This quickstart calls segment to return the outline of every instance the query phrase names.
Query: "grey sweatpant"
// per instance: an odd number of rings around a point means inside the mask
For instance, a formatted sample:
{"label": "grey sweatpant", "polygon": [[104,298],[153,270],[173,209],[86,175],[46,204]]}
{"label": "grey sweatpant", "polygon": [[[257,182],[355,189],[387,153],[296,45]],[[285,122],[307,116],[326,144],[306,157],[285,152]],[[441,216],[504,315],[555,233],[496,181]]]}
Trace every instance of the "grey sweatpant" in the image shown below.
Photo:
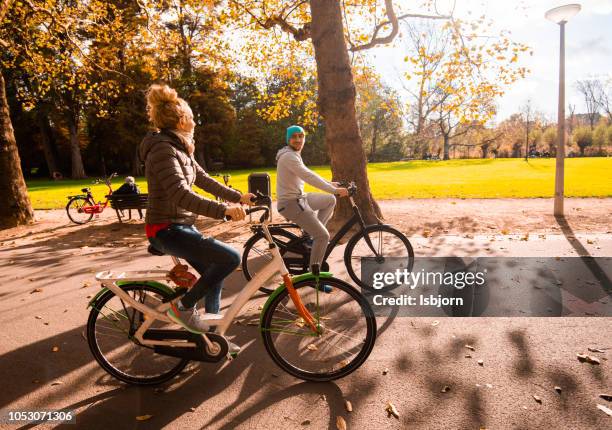
{"label": "grey sweatpant", "polygon": [[323,260],[330,236],[325,226],[333,214],[334,209],[336,202],[335,196],[330,194],[316,193],[308,193],[305,197],[298,199],[280,200],[277,205],[279,213],[288,220],[297,224],[307,233],[312,237],[313,241],[312,249],[310,259],[310,267],[314,264],[321,264]]}

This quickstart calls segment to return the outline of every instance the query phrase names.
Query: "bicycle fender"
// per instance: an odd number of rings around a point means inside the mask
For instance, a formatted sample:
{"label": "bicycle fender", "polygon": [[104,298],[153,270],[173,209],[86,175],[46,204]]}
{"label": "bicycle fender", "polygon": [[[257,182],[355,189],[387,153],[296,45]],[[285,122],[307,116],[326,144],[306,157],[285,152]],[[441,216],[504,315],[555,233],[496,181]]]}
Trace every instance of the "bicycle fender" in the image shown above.
{"label": "bicycle fender", "polygon": [[[159,289],[161,293],[168,294],[173,294],[174,290],[170,287],[165,284],[155,281],[141,281],[137,282],[131,281],[116,281],[117,286],[128,285],[137,283],[141,283],[151,287]],[[103,287],[98,292],[88,303],[86,308],[92,307],[94,303],[98,300],[98,298],[108,291],[109,291],[109,287]]]}
{"label": "bicycle fender", "polygon": [[88,196],[84,194],[81,194],[77,195],[70,195],[65,198],[69,199],[77,197],[81,197],[87,199]]}
{"label": "bicycle fender", "polygon": [[[260,316],[260,328],[263,318],[263,316],[267,310],[272,301],[286,288],[284,283],[281,283],[268,298],[263,307]],[[294,284],[305,280],[314,279],[316,276],[309,272],[302,274],[298,275],[292,278]],[[330,278],[334,275],[330,272],[320,272],[319,278]]]}
{"label": "bicycle fender", "polygon": [[392,225],[384,223],[380,222],[382,223],[370,224],[365,225],[365,228],[366,230],[373,227],[379,227],[381,226],[393,228],[397,230],[397,228]]}

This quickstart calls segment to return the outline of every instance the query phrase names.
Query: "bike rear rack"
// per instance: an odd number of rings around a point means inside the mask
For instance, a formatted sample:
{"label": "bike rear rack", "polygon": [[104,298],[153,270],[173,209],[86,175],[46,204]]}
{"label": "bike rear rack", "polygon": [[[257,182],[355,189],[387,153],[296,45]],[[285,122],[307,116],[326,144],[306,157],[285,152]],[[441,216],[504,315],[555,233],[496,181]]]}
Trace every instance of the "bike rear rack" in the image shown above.
{"label": "bike rear rack", "polygon": [[98,272],[95,276],[96,280],[101,282],[130,281],[162,280],[171,281],[169,271],[165,270],[154,270],[132,271],[128,271],[116,272],[111,270]]}

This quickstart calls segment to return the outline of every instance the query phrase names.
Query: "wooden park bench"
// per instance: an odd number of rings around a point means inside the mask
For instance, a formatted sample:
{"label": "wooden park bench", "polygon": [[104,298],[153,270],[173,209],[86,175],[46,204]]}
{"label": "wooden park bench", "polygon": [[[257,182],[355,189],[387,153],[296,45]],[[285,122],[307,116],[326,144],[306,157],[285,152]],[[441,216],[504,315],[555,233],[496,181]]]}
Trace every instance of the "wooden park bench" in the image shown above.
{"label": "wooden park bench", "polygon": [[132,219],[131,210],[137,210],[141,220],[143,217],[142,209],[146,209],[148,198],[148,194],[112,194],[107,196],[110,202],[111,208],[115,210],[119,221],[122,222],[122,217],[125,218],[123,211],[128,209],[129,219]]}

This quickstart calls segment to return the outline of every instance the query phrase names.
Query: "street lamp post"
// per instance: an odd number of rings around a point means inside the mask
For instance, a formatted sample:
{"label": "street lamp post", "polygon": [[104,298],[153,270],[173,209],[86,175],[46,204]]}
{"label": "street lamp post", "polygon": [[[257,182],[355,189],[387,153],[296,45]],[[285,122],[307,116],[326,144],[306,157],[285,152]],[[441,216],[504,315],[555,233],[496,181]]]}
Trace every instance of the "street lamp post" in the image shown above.
{"label": "street lamp post", "polygon": [[554,200],[554,216],[564,216],[564,169],[565,147],[565,25],[569,19],[578,13],[582,7],[578,4],[569,4],[548,10],[545,14],[545,18],[559,25],[560,27],[560,51],[559,74],[558,124],[557,128],[558,138],[558,144],[556,154],[555,189]]}

